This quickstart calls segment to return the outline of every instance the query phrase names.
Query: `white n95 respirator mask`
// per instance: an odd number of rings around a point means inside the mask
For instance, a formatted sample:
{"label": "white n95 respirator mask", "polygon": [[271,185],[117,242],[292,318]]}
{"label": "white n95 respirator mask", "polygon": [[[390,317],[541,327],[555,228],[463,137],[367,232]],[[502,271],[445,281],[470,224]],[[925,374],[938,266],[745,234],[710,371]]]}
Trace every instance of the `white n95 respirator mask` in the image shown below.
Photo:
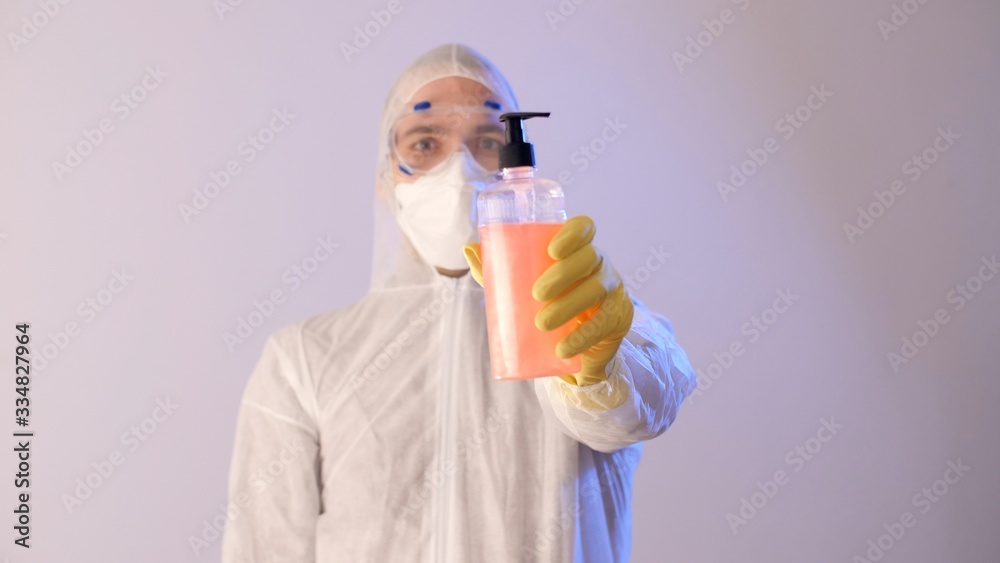
{"label": "white n95 respirator mask", "polygon": [[448,159],[418,177],[412,182],[398,182],[395,187],[395,195],[398,205],[397,218],[401,229],[406,235],[422,258],[430,265],[453,270],[460,270],[469,268],[462,251],[463,244],[477,240],[477,227],[475,207],[476,194],[495,180],[494,175],[481,166],[463,146],[454,152]]}

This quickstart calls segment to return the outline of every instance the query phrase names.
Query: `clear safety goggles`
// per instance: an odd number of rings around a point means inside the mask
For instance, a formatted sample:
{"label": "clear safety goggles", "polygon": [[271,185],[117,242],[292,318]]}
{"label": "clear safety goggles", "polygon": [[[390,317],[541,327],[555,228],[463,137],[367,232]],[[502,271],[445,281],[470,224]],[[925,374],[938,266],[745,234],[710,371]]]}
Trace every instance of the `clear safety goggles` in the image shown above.
{"label": "clear safety goggles", "polygon": [[477,162],[486,170],[494,173],[499,170],[499,151],[504,142],[504,124],[498,120],[501,113],[499,104],[487,101],[482,107],[472,106],[461,106],[431,107],[429,102],[414,104],[413,109],[402,115],[393,126],[390,133],[393,153],[402,172],[409,175],[427,172],[446,160],[463,145]]}

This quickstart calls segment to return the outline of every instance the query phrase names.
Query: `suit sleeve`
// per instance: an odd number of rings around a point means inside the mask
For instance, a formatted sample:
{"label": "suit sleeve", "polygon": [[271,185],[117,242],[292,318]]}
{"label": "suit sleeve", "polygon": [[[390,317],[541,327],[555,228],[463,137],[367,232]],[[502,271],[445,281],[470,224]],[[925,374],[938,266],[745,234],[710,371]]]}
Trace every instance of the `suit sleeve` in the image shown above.
{"label": "suit sleeve", "polygon": [[695,374],[684,351],[677,342],[668,318],[647,309],[638,299],[632,297],[635,310],[632,325],[610,366],[608,380],[579,388],[556,377],[539,378],[535,383],[535,390],[546,417],[556,422],[565,433],[594,450],[609,453],[637,442],[651,439],[663,433],[675,420],[681,402],[694,389],[696,382]]}
{"label": "suit sleeve", "polygon": [[274,561],[315,561],[315,528],[321,509],[318,463],[319,449],[313,388],[304,378],[293,358],[300,358],[297,332],[289,326],[269,337],[247,385],[240,404],[229,478],[228,520],[223,539],[222,563],[259,563]]}

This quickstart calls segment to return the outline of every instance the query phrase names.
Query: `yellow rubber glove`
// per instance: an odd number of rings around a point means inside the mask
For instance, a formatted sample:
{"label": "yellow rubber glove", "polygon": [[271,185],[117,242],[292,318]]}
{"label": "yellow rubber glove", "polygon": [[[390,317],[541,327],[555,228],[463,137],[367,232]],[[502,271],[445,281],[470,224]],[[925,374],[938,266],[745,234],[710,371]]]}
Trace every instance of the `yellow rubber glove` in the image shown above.
{"label": "yellow rubber glove", "polygon": [[[613,359],[623,339],[631,327],[633,315],[633,305],[621,279],[604,254],[591,244],[595,233],[594,221],[586,216],[576,216],[567,221],[552,239],[547,249],[549,254],[556,262],[545,271],[534,284],[532,294],[536,300],[547,303],[536,316],[535,323],[540,330],[552,330],[579,316],[580,326],[557,344],[556,355],[565,359],[582,353],[582,370],[575,374],[561,376],[565,381],[580,386],[597,383],[607,378],[606,367]],[[463,249],[471,274],[482,286],[481,253],[479,243],[468,243]]]}

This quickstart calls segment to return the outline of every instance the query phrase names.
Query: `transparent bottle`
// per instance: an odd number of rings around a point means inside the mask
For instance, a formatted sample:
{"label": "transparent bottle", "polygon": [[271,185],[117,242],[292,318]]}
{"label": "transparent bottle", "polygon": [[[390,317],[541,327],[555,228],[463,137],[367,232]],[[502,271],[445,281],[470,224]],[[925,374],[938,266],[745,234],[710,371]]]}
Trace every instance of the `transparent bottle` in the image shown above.
{"label": "transparent bottle", "polygon": [[548,244],[567,218],[562,187],[553,180],[535,177],[533,147],[524,140],[522,120],[533,117],[549,117],[549,113],[518,112],[504,114],[499,118],[506,123],[506,143],[499,154],[502,179],[483,190],[477,197],[477,205],[490,355],[493,377],[497,379],[523,379],[572,374],[581,371],[580,355],[567,359],[559,358],[555,352],[556,344],[579,325],[575,318],[549,332],[535,327],[535,317],[545,304],[532,298],[532,287],[540,275],[555,262],[547,253]]}

